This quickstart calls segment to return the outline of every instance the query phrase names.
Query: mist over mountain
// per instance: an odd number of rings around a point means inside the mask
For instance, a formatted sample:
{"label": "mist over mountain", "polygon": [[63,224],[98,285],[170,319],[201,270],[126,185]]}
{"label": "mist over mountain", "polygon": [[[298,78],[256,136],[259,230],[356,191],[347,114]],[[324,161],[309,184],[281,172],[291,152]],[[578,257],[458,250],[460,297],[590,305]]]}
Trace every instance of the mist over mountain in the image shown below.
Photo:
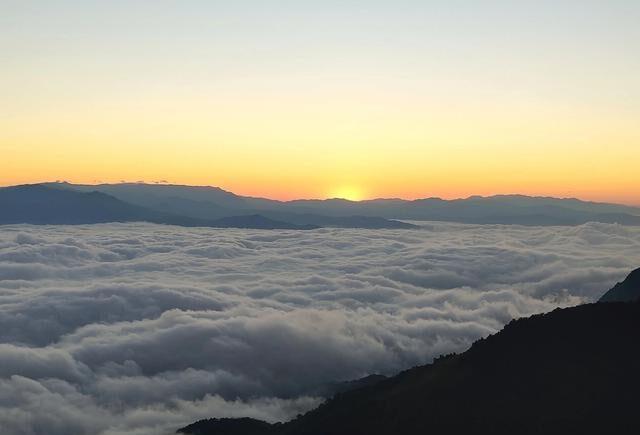
{"label": "mist over mountain", "polygon": [[134,183],[87,185],[76,185],[65,183],[48,183],[53,187],[83,191],[99,191],[128,202],[166,213],[174,213],[195,218],[207,219],[246,214],[258,214],[271,218],[302,225],[366,228],[380,228],[399,227],[403,224],[381,220],[417,220],[440,221],[481,224],[558,225],[577,225],[589,222],[616,223],[627,225],[640,225],[640,208],[622,205],[582,201],[577,199],[564,199],[518,195],[500,195],[488,197],[473,196],[465,199],[447,200],[432,198],[412,200],[390,199],[379,199],[360,201],[352,201],[341,199],[280,201],[240,196],[216,187]]}
{"label": "mist over mountain", "polygon": [[[640,421],[636,417],[637,394],[640,389],[640,346],[637,335],[640,330],[640,302],[629,303],[614,302],[581,305],[512,321],[498,333],[477,341],[465,353],[442,356],[430,364],[413,368],[390,378],[340,393],[317,408],[289,422],[268,425],[253,419],[232,420],[226,419],[202,420],[178,430],[179,433],[198,435],[372,435],[433,433],[442,434],[565,434],[574,433],[601,434],[605,433],[634,434],[640,430]],[[638,278],[636,270],[624,282],[629,282]]]}

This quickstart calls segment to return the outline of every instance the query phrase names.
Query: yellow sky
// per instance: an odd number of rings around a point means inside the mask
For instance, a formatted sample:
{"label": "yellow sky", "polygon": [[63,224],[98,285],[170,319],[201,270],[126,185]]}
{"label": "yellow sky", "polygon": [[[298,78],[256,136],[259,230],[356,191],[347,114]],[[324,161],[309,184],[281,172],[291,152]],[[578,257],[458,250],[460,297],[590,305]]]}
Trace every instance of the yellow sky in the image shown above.
{"label": "yellow sky", "polygon": [[[165,10],[157,21],[147,20],[144,10],[88,10],[69,0],[67,15],[54,8],[35,13],[17,6],[5,17],[7,65],[0,73],[0,185],[60,180],[82,183],[165,180],[174,183],[219,186],[236,193],[283,199],[344,196],[353,199],[380,197],[463,197],[475,194],[522,193],[640,204],[640,113],[637,57],[630,56],[637,44],[635,31],[619,11],[582,11],[575,29],[553,19],[559,12],[545,9],[537,19],[547,26],[546,35],[526,26],[532,11],[500,11],[504,16],[490,16],[491,22],[466,22],[462,10],[427,9],[417,1],[395,10],[380,6],[372,12],[351,11],[350,21],[306,9],[297,10],[296,21],[272,22],[268,10],[250,15],[240,10]],[[229,17],[216,24],[203,18],[219,13]],[[602,29],[587,26],[597,19],[611,21]],[[421,20],[431,20],[441,28],[425,30]],[[567,10],[567,17],[575,18],[575,11]],[[444,12],[453,14],[443,23]]]}

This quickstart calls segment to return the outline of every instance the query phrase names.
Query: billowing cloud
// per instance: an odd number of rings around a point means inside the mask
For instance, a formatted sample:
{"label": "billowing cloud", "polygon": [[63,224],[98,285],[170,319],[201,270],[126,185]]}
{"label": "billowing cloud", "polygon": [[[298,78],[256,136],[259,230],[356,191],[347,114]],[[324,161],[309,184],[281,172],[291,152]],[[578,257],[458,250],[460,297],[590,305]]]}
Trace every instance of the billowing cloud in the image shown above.
{"label": "billowing cloud", "polygon": [[464,350],[473,340],[496,331],[513,318],[595,299],[640,263],[640,228],[603,224],[561,227],[482,226],[434,223],[415,230],[368,230],[322,229],[311,231],[266,231],[188,228],[139,224],[117,224],[67,227],[0,226],[0,425],[6,434],[165,434],[196,419],[217,416],[251,416],[271,421],[283,421],[320,403],[313,392],[326,383],[357,378],[372,373],[390,374],[414,365],[426,363],[439,354]]}

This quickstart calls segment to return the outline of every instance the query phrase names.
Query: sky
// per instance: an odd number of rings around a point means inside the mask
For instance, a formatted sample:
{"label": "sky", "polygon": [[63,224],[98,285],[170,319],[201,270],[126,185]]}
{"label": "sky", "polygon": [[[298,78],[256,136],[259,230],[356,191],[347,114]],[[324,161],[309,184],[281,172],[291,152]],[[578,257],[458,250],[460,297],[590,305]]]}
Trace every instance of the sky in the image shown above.
{"label": "sky", "polygon": [[0,185],[59,180],[86,183],[137,181],[213,185],[241,194],[280,198],[463,197],[476,194],[521,193],[640,204],[640,126],[640,2],[633,0],[583,1],[427,1],[268,1],[248,0],[224,1],[56,1],[0,0],[0,60]]}

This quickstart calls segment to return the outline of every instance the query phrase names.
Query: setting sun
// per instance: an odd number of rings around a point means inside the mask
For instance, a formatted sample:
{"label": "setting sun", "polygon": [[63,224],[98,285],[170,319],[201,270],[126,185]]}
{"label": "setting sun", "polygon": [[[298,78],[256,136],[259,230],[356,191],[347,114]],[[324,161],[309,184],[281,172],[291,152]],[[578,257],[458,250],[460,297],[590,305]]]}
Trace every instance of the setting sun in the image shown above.
{"label": "setting sun", "polygon": [[335,198],[344,199],[352,201],[359,201],[365,199],[365,196],[363,192],[359,187],[351,186],[342,186],[331,191],[327,196],[327,198]]}

